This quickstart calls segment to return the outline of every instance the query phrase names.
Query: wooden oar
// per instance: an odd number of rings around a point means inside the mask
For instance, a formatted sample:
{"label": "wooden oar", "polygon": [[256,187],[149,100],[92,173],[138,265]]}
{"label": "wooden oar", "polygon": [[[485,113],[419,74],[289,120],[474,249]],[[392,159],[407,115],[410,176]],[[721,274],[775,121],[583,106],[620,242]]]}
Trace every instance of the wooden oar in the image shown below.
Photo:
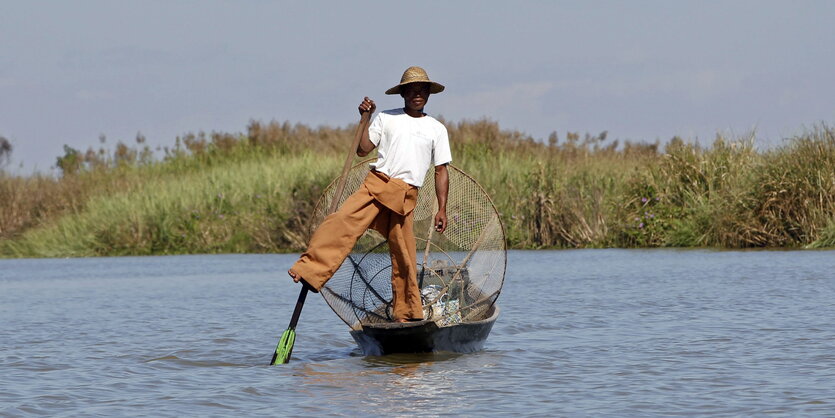
{"label": "wooden oar", "polygon": [[[308,292],[310,288],[304,281],[289,325],[282,335],[273,355],[270,365],[281,364],[288,363],[293,349],[296,334],[295,329],[299,318]],[[363,134],[367,130],[371,112],[363,112],[353,140],[352,146],[348,153],[345,163],[330,206],[326,215],[328,215],[336,211],[347,181],[347,175],[350,169],[357,149]]]}

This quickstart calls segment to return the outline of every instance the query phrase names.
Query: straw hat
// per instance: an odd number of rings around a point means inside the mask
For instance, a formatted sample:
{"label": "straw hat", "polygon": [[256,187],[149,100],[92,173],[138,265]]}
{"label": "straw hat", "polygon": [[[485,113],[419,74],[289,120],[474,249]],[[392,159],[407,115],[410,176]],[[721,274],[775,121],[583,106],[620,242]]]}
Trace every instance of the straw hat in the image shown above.
{"label": "straw hat", "polygon": [[430,94],[436,94],[442,92],[445,87],[438,83],[431,81],[423,68],[417,66],[413,66],[406,69],[401,78],[401,82],[397,85],[385,91],[385,94],[391,95],[396,94],[400,94],[402,85],[419,82],[425,82],[430,84]]}

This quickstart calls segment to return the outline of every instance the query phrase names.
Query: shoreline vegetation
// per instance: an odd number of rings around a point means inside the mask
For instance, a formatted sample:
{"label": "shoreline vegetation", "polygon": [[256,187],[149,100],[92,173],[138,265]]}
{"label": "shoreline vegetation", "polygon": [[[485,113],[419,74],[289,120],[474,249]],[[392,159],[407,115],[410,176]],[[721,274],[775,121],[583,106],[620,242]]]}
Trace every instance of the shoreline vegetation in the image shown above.
{"label": "shoreline vegetation", "polygon": [[[445,122],[453,148],[454,164],[475,178],[492,198],[502,216],[510,249],[622,247],[627,248],[680,247],[745,248],[835,248],[835,129],[820,124],[770,150],[756,151],[753,137],[728,138],[718,135],[711,146],[699,146],[674,137],[666,145],[608,141],[605,133],[595,135],[568,133],[561,139],[555,132],[543,143],[517,131],[502,130],[494,120]],[[302,252],[308,237],[308,217],[323,190],[339,171],[356,126],[335,128],[252,121],[244,133],[196,133],[178,137],[174,145],[153,152],[140,134],[132,146],[119,142],[114,149],[77,150],[65,145],[64,155],[57,158],[60,177],[44,175],[16,176],[0,171],[0,257],[64,257],[219,253]]]}

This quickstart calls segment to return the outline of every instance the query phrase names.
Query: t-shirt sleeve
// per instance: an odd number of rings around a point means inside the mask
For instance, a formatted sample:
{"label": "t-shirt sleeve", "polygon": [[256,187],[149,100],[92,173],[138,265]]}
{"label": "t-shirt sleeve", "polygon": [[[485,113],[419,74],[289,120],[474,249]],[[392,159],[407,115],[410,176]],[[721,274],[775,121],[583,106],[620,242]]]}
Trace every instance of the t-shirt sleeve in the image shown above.
{"label": "t-shirt sleeve", "polygon": [[368,130],[369,134],[369,140],[376,146],[378,146],[382,137],[383,128],[382,125],[381,115],[379,112],[374,118],[369,126]]}
{"label": "t-shirt sleeve", "polygon": [[433,149],[433,165],[437,166],[449,163],[452,161],[447,129],[442,124],[439,130],[437,139]]}

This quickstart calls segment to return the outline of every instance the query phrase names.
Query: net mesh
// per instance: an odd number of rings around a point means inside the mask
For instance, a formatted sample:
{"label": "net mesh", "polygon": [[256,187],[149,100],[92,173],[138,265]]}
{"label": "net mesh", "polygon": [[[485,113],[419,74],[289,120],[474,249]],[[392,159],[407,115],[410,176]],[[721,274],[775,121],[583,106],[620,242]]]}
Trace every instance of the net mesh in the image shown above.
{"label": "net mesh", "polygon": [[[490,316],[503,284],[506,265],[506,247],[504,231],[497,210],[483,189],[475,180],[454,166],[448,166],[449,188],[447,205],[448,227],[442,235],[433,229],[433,222],[437,207],[433,176],[430,172],[419,192],[414,215],[414,234],[417,242],[418,280],[421,290],[425,319],[435,321],[441,326],[481,320]],[[392,321],[391,260],[387,243],[383,236],[374,230],[368,230],[360,238],[340,268],[321,290],[321,294],[335,313],[354,330],[363,325]],[[370,159],[351,167],[339,204],[359,188],[368,173]],[[323,221],[334,197],[337,180],[326,188],[315,208],[310,222],[311,232]]]}

